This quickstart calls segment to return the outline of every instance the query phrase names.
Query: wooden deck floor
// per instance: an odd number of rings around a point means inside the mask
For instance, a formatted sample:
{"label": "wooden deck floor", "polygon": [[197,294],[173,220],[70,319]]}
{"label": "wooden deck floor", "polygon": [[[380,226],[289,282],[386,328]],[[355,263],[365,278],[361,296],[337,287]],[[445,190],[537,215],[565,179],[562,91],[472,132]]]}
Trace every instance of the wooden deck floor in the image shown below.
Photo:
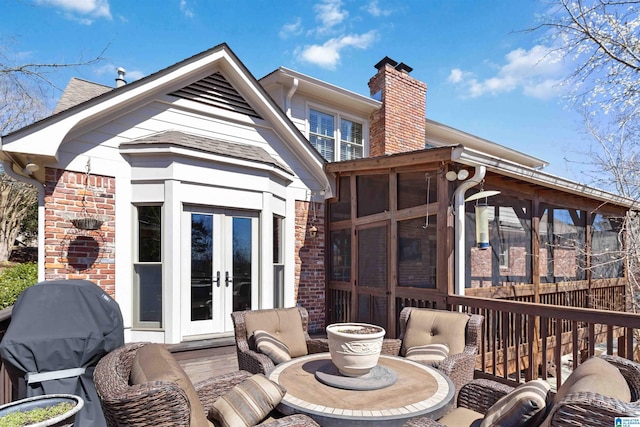
{"label": "wooden deck floor", "polygon": [[225,346],[173,352],[173,355],[194,383],[212,376],[220,375],[238,370],[238,366],[235,345],[231,346]]}

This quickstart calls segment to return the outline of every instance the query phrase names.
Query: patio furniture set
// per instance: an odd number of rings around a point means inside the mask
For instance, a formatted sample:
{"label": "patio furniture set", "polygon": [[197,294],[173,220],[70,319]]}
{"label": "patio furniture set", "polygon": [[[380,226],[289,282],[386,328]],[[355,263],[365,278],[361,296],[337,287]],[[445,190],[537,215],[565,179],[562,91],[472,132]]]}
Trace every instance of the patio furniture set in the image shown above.
{"label": "patio furniture set", "polygon": [[379,347],[382,353],[370,373],[360,376],[345,376],[333,367],[328,339],[312,339],[308,333],[308,315],[304,308],[238,311],[232,314],[235,328],[239,371],[193,384],[164,346],[150,343],[131,343],[111,352],[99,362],[94,375],[95,383],[108,425],[161,426],[346,426],[383,425],[411,427],[426,426],[584,426],[613,425],[616,417],[640,417],[640,365],[616,356],[594,357],[580,364],[554,395],[545,381],[533,380],[515,387],[485,379],[473,379],[479,332],[483,321],[482,317],[438,310],[405,308],[400,315],[400,339],[383,339]]}

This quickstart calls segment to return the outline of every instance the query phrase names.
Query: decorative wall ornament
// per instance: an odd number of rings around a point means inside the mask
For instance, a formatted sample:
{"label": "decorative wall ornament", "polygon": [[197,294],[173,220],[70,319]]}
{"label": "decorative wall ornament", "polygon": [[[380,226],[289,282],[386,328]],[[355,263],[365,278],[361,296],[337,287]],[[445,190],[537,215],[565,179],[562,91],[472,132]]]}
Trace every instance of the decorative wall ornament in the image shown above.
{"label": "decorative wall ornament", "polygon": [[85,185],[82,198],[82,211],[74,218],[70,219],[70,221],[77,229],[86,230],[99,230],[103,223],[105,221],[96,215],[89,214],[87,210],[87,194],[92,194],[92,189],[90,180],[91,176],[91,161],[89,157],[87,161],[85,177]]}

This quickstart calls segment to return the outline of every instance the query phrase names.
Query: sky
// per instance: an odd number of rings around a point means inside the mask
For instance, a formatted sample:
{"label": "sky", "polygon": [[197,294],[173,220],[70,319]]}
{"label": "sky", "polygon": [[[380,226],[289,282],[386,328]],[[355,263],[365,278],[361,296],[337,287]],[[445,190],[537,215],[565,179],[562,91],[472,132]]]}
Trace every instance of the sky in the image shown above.
{"label": "sky", "polygon": [[50,95],[53,105],[72,76],[113,87],[117,67],[125,67],[129,83],[224,42],[230,47],[258,80],[281,65],[362,95],[369,96],[368,81],[375,73],[374,65],[386,55],[413,68],[411,76],[428,84],[426,118],[522,152],[551,163],[544,171],[577,181],[584,181],[574,162],[581,159],[590,141],[584,134],[579,115],[566,107],[561,82],[569,71],[568,66],[554,59],[543,33],[525,31],[539,24],[548,7],[548,1],[542,0],[226,0],[0,0],[0,45],[15,63],[80,63],[101,56],[102,60],[94,64],[50,71],[47,76],[56,87]]}

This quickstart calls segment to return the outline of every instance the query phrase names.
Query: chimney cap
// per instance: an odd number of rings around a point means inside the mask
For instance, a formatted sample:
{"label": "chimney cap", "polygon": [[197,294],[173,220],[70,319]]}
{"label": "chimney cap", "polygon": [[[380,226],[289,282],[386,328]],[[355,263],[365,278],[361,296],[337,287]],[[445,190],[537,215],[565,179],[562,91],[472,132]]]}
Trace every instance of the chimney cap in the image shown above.
{"label": "chimney cap", "polygon": [[392,59],[387,56],[384,57],[384,58],[377,63],[374,67],[379,70],[385,66],[387,64],[392,65],[390,66],[395,67],[398,63],[398,62]]}
{"label": "chimney cap", "polygon": [[399,71],[408,73],[412,73],[410,72],[414,69],[403,62],[402,62],[396,66],[395,67],[396,70]]}

